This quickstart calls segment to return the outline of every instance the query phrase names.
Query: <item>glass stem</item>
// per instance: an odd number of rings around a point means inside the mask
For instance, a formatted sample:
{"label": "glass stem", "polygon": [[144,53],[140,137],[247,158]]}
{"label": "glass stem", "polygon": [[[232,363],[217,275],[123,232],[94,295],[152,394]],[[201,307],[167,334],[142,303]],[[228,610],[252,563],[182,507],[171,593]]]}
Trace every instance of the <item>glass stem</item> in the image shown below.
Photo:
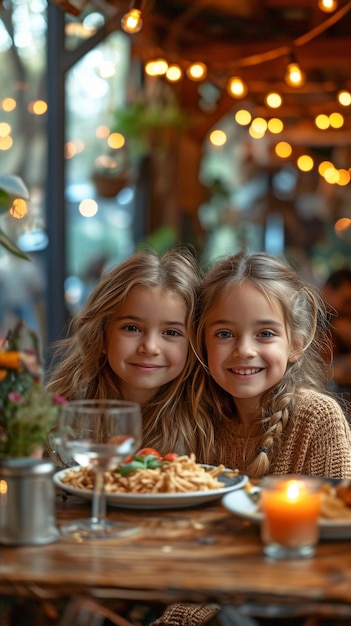
{"label": "glass stem", "polygon": [[95,467],[94,469],[95,477],[93,498],[92,505],[92,523],[98,525],[103,525],[105,521],[106,517],[106,504],[104,490],[104,468]]}

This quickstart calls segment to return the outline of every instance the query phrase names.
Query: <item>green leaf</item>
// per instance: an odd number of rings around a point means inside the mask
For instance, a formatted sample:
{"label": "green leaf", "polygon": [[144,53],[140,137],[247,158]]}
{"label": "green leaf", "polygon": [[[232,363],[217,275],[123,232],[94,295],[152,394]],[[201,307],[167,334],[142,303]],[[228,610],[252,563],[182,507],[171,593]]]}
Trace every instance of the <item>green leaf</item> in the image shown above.
{"label": "green leaf", "polygon": [[21,178],[17,176],[13,175],[2,174],[0,177],[0,190],[6,193],[10,197],[11,203],[8,208],[11,206],[13,199],[20,198],[25,200],[29,200],[29,192],[26,186]]}
{"label": "green leaf", "polygon": [[30,257],[29,257],[21,250],[6,236],[4,232],[0,229],[0,246],[2,246],[6,249],[12,254],[16,256],[25,260],[30,260]]}
{"label": "green leaf", "polygon": [[133,461],[127,464],[121,465],[119,466],[118,471],[122,476],[124,476],[136,470],[145,469],[145,465],[143,462],[137,461]]}
{"label": "green leaf", "polygon": [[9,209],[10,208],[12,203],[10,195],[2,189],[0,187],[0,213],[6,213]]}

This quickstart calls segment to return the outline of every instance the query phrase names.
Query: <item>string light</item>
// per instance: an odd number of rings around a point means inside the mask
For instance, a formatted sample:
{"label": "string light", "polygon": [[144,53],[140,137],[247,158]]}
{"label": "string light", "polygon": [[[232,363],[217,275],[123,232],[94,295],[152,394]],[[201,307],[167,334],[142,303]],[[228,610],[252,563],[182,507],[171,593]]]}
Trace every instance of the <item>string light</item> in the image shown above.
{"label": "string light", "polygon": [[275,92],[271,92],[266,95],[265,100],[266,105],[270,107],[271,108],[279,108],[282,104],[283,100],[280,94]]}
{"label": "string light", "polygon": [[121,26],[124,31],[129,34],[134,34],[139,33],[143,26],[142,12],[143,4],[143,0],[137,0],[132,2],[127,13],[124,14],[121,20]]}
{"label": "string light", "polygon": [[233,97],[238,98],[244,97],[247,93],[248,89],[246,84],[244,82],[240,77],[235,76],[231,78],[230,78],[227,86],[227,90],[229,94]]}
{"label": "string light", "polygon": [[332,12],[336,10],[338,5],[338,4],[337,0],[318,0],[318,8],[324,12]]}
{"label": "string light", "polygon": [[306,79],[305,75],[302,71],[298,63],[293,61],[288,64],[286,69],[285,78],[285,82],[290,86],[295,87],[299,87],[304,85]]}
{"label": "string light", "polygon": [[205,79],[207,75],[207,68],[205,64],[201,62],[191,64],[186,71],[188,78],[194,81],[200,81]]}

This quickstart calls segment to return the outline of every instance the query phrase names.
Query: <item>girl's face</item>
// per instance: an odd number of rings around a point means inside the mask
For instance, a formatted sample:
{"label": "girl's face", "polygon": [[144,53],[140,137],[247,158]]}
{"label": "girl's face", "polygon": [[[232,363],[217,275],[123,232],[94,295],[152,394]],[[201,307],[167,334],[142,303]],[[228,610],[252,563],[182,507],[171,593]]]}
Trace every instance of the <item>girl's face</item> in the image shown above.
{"label": "girl's face", "polygon": [[185,366],[188,353],[188,337],[186,327],[186,316],[187,312],[185,303],[179,295],[160,288],[137,287],[132,289],[123,305],[118,310],[116,316],[111,319],[107,327],[106,338],[106,355],[111,367],[120,380],[124,400],[136,401],[143,405],[149,401],[161,387],[178,377]]}
{"label": "girl's face", "polygon": [[281,307],[277,300],[273,298],[271,302],[254,286],[247,282],[239,287],[229,287],[221,294],[206,321],[205,330],[205,341],[208,358],[208,366],[213,379],[234,398],[238,411],[256,407],[256,411],[263,393],[277,384],[283,377],[289,360],[296,360],[296,355],[290,359],[292,349]]}

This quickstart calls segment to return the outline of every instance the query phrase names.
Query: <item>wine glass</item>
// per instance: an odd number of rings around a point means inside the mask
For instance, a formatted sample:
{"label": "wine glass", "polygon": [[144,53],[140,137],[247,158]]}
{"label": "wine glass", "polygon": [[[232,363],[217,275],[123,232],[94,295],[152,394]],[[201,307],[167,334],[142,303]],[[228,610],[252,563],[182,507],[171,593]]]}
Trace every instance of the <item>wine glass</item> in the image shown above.
{"label": "wine glass", "polygon": [[135,532],[138,528],[127,523],[106,520],[106,503],[104,491],[104,475],[106,471],[115,469],[127,457],[134,454],[140,448],[142,433],[142,419],[140,405],[132,402],[101,399],[103,400],[82,400],[72,401],[62,407],[60,418],[59,431],[60,444],[65,453],[67,459],[71,458],[78,464],[82,466],[90,466],[94,473],[94,488],[92,502],[92,515],[90,519],[76,520],[62,526],[60,530],[63,535],[81,541],[85,539],[115,537]]}

